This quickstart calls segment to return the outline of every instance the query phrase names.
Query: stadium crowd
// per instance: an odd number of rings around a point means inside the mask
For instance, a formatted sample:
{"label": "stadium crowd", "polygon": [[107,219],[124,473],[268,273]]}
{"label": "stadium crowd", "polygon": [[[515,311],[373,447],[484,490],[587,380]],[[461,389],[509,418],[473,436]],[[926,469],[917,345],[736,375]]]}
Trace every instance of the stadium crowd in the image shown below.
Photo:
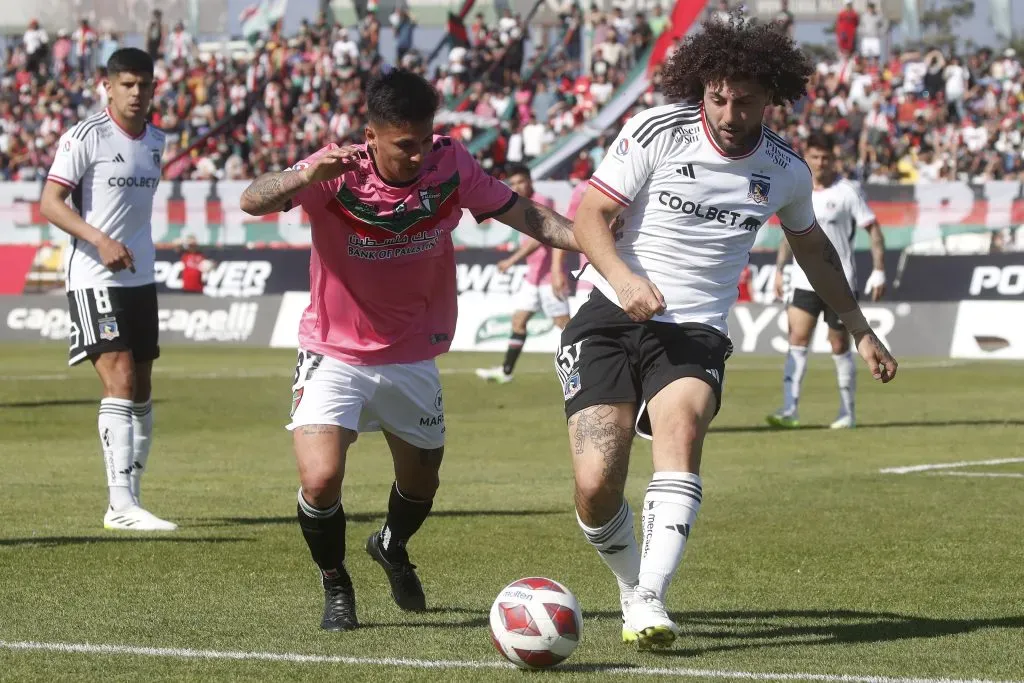
{"label": "stadium crowd", "polygon": [[[304,21],[297,35],[283,37],[277,26],[250,50],[235,53],[203,52],[180,24],[167,32],[156,15],[146,35],[146,46],[158,61],[153,123],[168,132],[164,177],[171,179],[240,179],[287,167],[328,142],[359,139],[365,115],[361,94],[366,79],[390,62],[427,73],[427,58],[433,46],[416,41],[415,18],[401,9],[383,20],[371,12],[355,26]],[[797,146],[814,129],[835,133],[847,175],[872,183],[909,183],[955,179],[973,182],[1024,178],[1024,68],[1012,48],[1000,53],[986,48],[964,55],[882,48],[889,28],[873,8],[858,16],[849,7],[837,18],[835,56],[819,62],[805,98],[794,107],[772,111],[766,121]],[[630,17],[621,11],[581,13],[578,8],[563,17],[562,31],[526,34],[523,18],[510,12],[489,24],[480,13],[450,25],[450,42],[428,71],[447,103],[439,119],[448,133],[461,139],[497,174],[506,163],[528,161],[545,153],[563,133],[577,128],[605,105],[655,39],[671,24],[660,8]],[[74,122],[106,105],[101,64],[120,44],[119,35],[99,35],[84,19],[77,30],[50,35],[35,22],[4,52],[0,77],[0,180],[35,180],[46,176],[58,137]],[[600,161],[612,130],[562,172],[573,180],[586,178]],[[649,89],[630,111],[663,103],[656,71]],[[394,31],[397,55],[380,54],[380,37],[383,30]],[[780,30],[792,30],[792,15],[784,9],[775,19]],[[728,0],[722,0],[711,19],[730,20]],[[534,40],[532,61],[525,60],[524,38]],[[195,142],[215,128],[217,132],[195,147]]]}

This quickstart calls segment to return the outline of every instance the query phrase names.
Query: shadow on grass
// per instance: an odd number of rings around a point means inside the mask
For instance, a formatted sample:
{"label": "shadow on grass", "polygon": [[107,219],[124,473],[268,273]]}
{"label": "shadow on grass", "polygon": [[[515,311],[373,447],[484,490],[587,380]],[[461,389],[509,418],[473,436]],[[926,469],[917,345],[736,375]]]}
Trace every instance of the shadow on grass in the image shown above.
{"label": "shadow on grass", "polygon": [[[981,419],[977,420],[938,420],[902,421],[871,423],[857,423],[855,430],[861,430],[894,428],[933,427],[1024,426],[1024,420],[1010,419],[1001,420],[995,419]],[[830,426],[826,424],[808,424],[793,428],[777,428],[766,425],[740,425],[716,427],[712,425],[709,433],[738,433],[797,432],[829,430]]]}
{"label": "shadow on grass", "polygon": [[[0,408],[38,408],[85,405],[92,405],[99,406],[100,397],[92,397],[94,398],[62,399],[45,399],[24,401],[4,402],[0,402]],[[154,399],[152,404],[158,404],[165,401],[158,399]]]}
{"label": "shadow on grass", "polygon": [[[953,636],[991,628],[1024,629],[1024,615],[990,618],[937,619],[885,612],[867,612],[848,610],[782,610],[778,611],[737,611],[699,612],[673,615],[683,632],[675,648],[652,651],[666,657],[691,657],[709,653],[777,647],[794,647],[884,642]],[[431,608],[423,615],[407,615],[405,623],[363,623],[364,627],[411,629],[425,628],[434,629],[483,628],[489,625],[488,610],[438,606]],[[633,665],[610,662],[605,664],[560,666],[558,670],[597,671],[622,668],[629,669]],[[622,620],[620,611],[587,611],[583,612],[585,620]]]}
{"label": "shadow on grass", "polygon": [[[431,512],[429,519],[442,518],[503,517],[523,517],[568,514],[566,509],[548,510],[441,510]],[[295,515],[283,516],[251,517],[221,517],[199,518],[189,527],[248,526],[271,525],[286,525],[297,524],[297,519]],[[382,522],[388,513],[381,511],[374,512],[346,513],[346,521],[352,523]]]}
{"label": "shadow on grass", "polygon": [[0,539],[0,547],[25,547],[34,546],[51,548],[56,547],[91,544],[132,543],[164,543],[187,544],[214,544],[244,542],[251,542],[253,539],[238,537],[193,538],[157,535],[158,532],[129,536],[71,536],[35,537]]}

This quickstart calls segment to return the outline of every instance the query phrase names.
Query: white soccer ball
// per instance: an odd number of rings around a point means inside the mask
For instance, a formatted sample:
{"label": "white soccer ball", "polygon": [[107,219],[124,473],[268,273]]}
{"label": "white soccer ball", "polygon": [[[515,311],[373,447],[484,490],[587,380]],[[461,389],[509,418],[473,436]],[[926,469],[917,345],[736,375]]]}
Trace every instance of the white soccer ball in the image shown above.
{"label": "white soccer ball", "polygon": [[529,577],[511,583],[500,592],[490,610],[490,631],[493,643],[499,652],[516,666],[526,669],[540,669],[554,666],[568,658],[577,647],[582,633],[582,615],[577,599],[564,585],[547,578]]}

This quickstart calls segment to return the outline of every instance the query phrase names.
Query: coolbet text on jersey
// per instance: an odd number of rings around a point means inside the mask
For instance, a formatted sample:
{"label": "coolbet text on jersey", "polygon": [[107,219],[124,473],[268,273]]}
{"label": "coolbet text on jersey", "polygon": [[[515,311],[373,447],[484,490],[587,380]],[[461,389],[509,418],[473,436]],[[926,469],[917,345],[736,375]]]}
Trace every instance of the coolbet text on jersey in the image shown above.
{"label": "coolbet text on jersey", "polygon": [[[487,174],[463,146],[447,137],[436,136],[433,148],[424,161],[420,175],[411,183],[399,187],[381,179],[366,143],[358,146],[359,166],[334,180],[310,185],[294,197],[310,218],[312,242],[310,269],[311,302],[300,321],[299,342],[304,350],[325,355],[353,365],[376,365],[419,362],[447,352],[454,335],[457,313],[456,267],[451,233],[460,221],[463,208],[470,210],[479,221],[506,212],[518,197],[510,188]],[[336,145],[330,144],[293,168],[300,171]]]}
{"label": "coolbet text on jersey", "polygon": [[[623,227],[616,232],[616,251],[633,272],[654,282],[666,299],[666,311],[652,319],[666,322],[707,324],[727,334],[727,315],[737,296],[738,282],[759,228],[777,213],[785,230],[797,234],[810,230],[816,222],[811,199],[811,173],[802,159],[778,136],[764,126],[756,146],[744,156],[728,157],[710,135],[700,103],[680,103],[649,109],[630,118],[589,182],[592,186],[623,206]],[[581,274],[613,302],[618,301],[614,288],[590,265]]]}
{"label": "coolbet text on jersey", "polygon": [[101,286],[135,287],[153,283],[155,253],[151,222],[153,199],[161,177],[164,134],[149,124],[140,136],[134,137],[123,130],[106,110],[79,123],[62,136],[47,179],[71,189],[72,205],[85,221],[111,238],[124,244],[134,255],[135,272],[126,269],[115,273],[105,267],[95,247],[81,240],[70,238],[70,248],[65,251],[66,289],[70,291]]}

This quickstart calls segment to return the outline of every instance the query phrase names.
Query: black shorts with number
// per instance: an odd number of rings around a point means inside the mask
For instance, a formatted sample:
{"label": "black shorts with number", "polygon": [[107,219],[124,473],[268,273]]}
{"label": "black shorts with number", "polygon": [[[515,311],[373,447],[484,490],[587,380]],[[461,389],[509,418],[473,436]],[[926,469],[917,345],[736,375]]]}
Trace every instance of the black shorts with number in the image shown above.
{"label": "black shorts with number", "polygon": [[580,410],[596,405],[620,403],[632,403],[638,406],[636,430],[640,435],[651,436],[651,427],[646,405],[660,391],[675,380],[687,377],[698,378],[710,385],[716,396],[716,415],[721,405],[725,363],[732,351],[732,344],[728,337],[711,327],[696,323],[634,322],[614,303],[595,289],[561,333],[561,348],[555,359],[556,370],[562,383],[567,419]]}
{"label": "black shorts with number", "polygon": [[793,290],[792,299],[789,305],[809,313],[816,321],[820,314],[824,313],[824,321],[829,328],[838,331],[845,331],[845,327],[836,312],[823,301],[814,291],[797,288]]}
{"label": "black shorts with number", "polygon": [[73,366],[88,358],[112,351],[131,351],[135,362],[152,361],[159,357],[160,351],[158,343],[159,323],[156,284],[135,287],[108,287],[104,286],[68,291],[68,295],[71,324],[69,334],[69,365]]}

